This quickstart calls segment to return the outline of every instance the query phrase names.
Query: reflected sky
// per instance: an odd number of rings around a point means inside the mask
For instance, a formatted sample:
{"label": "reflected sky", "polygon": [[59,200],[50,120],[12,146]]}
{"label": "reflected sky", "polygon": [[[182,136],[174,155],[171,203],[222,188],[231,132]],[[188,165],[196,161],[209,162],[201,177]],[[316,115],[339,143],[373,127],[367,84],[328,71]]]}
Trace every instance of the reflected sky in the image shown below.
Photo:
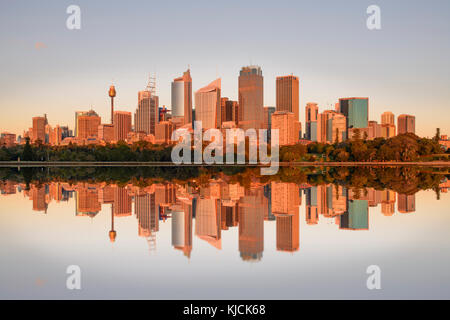
{"label": "reflected sky", "polygon": [[[216,178],[197,186],[167,182],[155,183],[145,187],[135,185],[79,182],[73,184],[62,182],[24,184],[8,180],[1,183],[0,210],[0,253],[2,258],[0,282],[0,298],[63,299],[95,298],[150,299],[219,299],[406,298],[450,298],[450,278],[447,271],[450,265],[450,256],[448,235],[449,211],[448,181],[441,182],[439,201],[434,190],[420,191],[414,194],[401,194],[391,190],[355,189],[335,184],[310,185],[274,181],[266,183],[252,181],[247,187]],[[82,272],[82,290],[66,290],[66,267],[79,264]],[[382,272],[382,290],[367,290],[367,266],[379,265]]]}

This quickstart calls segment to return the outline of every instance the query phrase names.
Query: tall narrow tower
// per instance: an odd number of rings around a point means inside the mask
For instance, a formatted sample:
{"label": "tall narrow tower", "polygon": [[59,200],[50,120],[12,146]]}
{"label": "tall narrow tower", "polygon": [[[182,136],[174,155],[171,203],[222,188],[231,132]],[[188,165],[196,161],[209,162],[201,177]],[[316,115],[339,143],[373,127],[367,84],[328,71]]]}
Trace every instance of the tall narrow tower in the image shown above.
{"label": "tall narrow tower", "polygon": [[109,91],[109,95],[111,99],[111,124],[113,124],[114,108],[114,98],[116,95],[116,91],[114,85],[111,85]]}

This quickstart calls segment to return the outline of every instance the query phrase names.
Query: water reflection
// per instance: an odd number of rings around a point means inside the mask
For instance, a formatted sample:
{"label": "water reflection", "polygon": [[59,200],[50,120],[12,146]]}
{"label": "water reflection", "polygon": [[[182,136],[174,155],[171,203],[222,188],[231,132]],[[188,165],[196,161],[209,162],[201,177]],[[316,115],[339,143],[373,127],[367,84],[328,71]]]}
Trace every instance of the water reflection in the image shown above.
{"label": "water reflection", "polygon": [[[350,230],[366,231],[370,229],[370,209],[381,205],[381,213],[387,217],[397,214],[410,214],[415,212],[416,204],[415,193],[400,193],[390,189],[379,190],[372,187],[356,187],[334,183],[322,183],[314,185],[310,182],[263,181],[262,179],[252,179],[239,184],[233,176],[221,175],[213,178],[199,178],[186,182],[163,181],[142,186],[131,181],[127,183],[92,182],[86,181],[19,182],[11,180],[1,181],[0,186],[2,197],[21,192],[30,202],[33,210],[44,215],[53,203],[68,202],[72,199],[74,204],[74,214],[82,220],[85,216],[94,220],[99,212],[110,212],[110,225],[105,225],[104,231],[112,243],[121,241],[120,228],[115,227],[115,220],[131,216],[136,218],[136,236],[146,239],[150,250],[157,250],[156,235],[160,229],[160,224],[171,220],[171,235],[163,235],[170,237],[173,249],[180,251],[187,259],[191,257],[194,236],[218,250],[222,250],[222,234],[233,228],[238,228],[239,253],[242,260],[257,262],[263,258],[264,246],[264,222],[268,221],[276,225],[276,237],[267,241],[276,241],[276,251],[295,252],[300,250],[300,206],[304,205],[304,218],[308,228],[313,228],[322,219],[327,219],[343,232]],[[438,194],[448,190],[450,183],[444,176],[440,176],[438,185],[434,186]]]}

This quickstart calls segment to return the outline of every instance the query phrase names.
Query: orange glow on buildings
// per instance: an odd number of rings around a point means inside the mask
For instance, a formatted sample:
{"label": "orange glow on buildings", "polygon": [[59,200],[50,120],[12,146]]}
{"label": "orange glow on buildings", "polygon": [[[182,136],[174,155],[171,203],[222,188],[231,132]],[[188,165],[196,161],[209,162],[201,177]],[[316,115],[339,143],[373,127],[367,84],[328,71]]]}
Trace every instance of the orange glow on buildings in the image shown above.
{"label": "orange glow on buildings", "polygon": [[279,135],[279,146],[288,145],[292,145],[298,143],[299,137],[299,133],[301,129],[300,122],[296,121],[296,117],[294,113],[285,111],[277,111],[272,114],[271,125],[271,129],[278,129]]}
{"label": "orange glow on buildings", "polygon": [[414,133],[415,135],[415,116],[403,114],[399,115],[397,119],[398,123],[398,134],[410,133]]}
{"label": "orange glow on buildings", "polygon": [[238,79],[239,109],[239,126],[245,130],[250,128],[257,129],[264,128],[264,117],[263,77],[261,68],[258,66],[248,66],[242,68]]}
{"label": "orange glow on buildings", "polygon": [[195,121],[201,121],[203,129],[220,128],[222,122],[221,121],[221,79],[219,78],[204,87],[200,89],[195,92]]}
{"label": "orange glow on buildings", "polygon": [[291,112],[295,114],[295,120],[299,122],[300,121],[299,114],[299,81],[298,77],[291,75],[286,76],[280,76],[276,78],[276,111],[284,111]]}
{"label": "orange glow on buildings", "polygon": [[114,114],[114,140],[117,141],[124,141],[128,138],[128,133],[132,131],[132,127],[131,112],[121,111],[115,111]]}

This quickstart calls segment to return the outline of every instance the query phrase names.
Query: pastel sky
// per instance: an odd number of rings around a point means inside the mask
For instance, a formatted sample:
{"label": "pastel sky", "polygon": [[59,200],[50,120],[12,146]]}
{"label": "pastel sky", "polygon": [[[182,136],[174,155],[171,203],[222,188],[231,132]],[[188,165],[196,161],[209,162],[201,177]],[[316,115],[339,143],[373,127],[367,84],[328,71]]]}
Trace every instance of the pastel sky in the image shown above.
{"label": "pastel sky", "polygon": [[[20,134],[31,125],[31,117],[47,113],[50,124],[74,126],[74,111],[94,108],[104,120],[109,119],[108,87],[113,81],[117,88],[116,109],[134,112],[137,104],[137,92],[145,88],[150,73],[155,73],[160,104],[170,106],[170,82],[190,66],[194,90],[205,86],[217,77],[222,77],[222,95],[237,99],[239,69],[244,65],[259,64],[264,76],[264,105],[275,106],[275,77],[292,73],[300,78],[300,114],[303,123],[305,103],[312,101],[318,103],[321,111],[327,109],[341,97],[364,96],[370,99],[369,119],[380,121],[381,113],[388,110],[397,114],[407,113],[416,115],[416,133],[425,136],[434,136],[436,126],[449,135],[450,112],[450,4],[449,0],[417,1],[350,0],[290,1],[283,0],[171,1],[48,1],[1,0],[0,5],[0,109],[0,130]],[[373,3],[381,8],[381,30],[369,31],[366,26],[367,7]],[[81,7],[81,30],[66,29],[67,8],[71,3]]]}

